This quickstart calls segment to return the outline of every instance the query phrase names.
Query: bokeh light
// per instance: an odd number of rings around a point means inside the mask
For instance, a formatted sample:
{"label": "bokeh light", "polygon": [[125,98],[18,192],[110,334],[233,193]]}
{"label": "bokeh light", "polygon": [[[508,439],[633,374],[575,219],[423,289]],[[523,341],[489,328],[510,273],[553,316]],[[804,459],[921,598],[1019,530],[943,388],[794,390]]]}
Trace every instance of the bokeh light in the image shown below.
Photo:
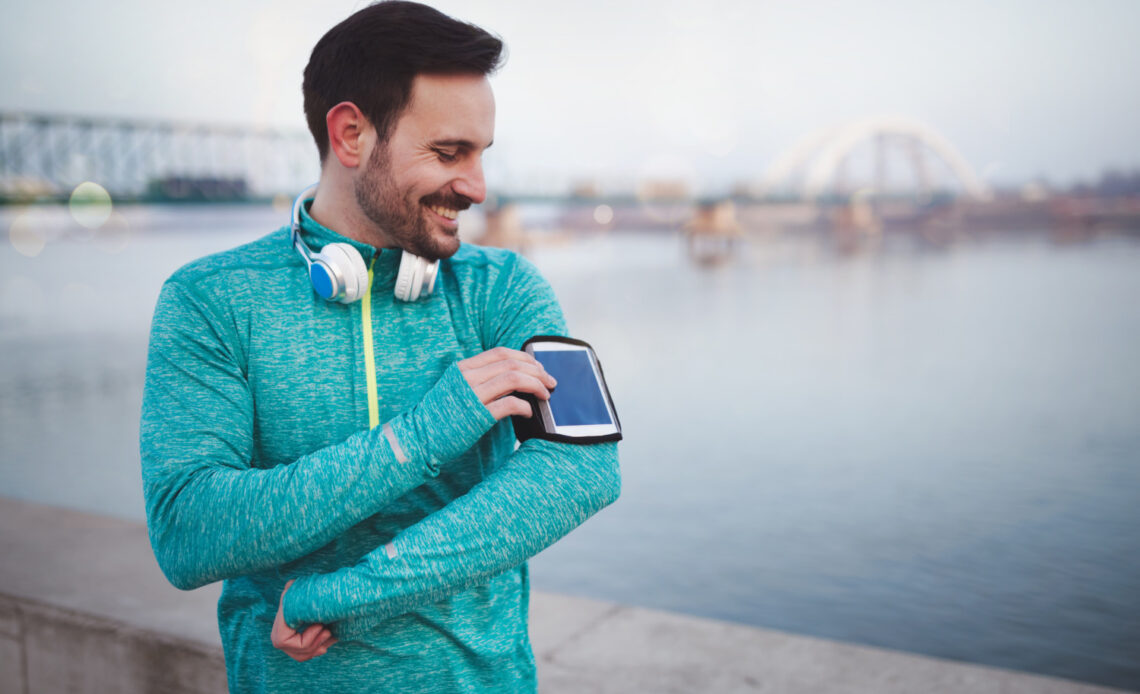
{"label": "bokeh light", "polygon": [[603,226],[610,224],[613,220],[614,216],[614,212],[611,206],[604,204],[600,204],[594,210],[593,215],[594,221]]}
{"label": "bokeh light", "polygon": [[77,186],[72,193],[69,200],[69,209],[72,216],[78,224],[89,229],[96,229],[103,225],[110,218],[112,211],[112,199],[107,190],[99,184],[89,181],[85,181]]}
{"label": "bokeh light", "polygon": [[33,216],[25,211],[14,218],[9,229],[9,242],[18,253],[31,258],[38,256],[44,249],[46,242],[42,231]]}

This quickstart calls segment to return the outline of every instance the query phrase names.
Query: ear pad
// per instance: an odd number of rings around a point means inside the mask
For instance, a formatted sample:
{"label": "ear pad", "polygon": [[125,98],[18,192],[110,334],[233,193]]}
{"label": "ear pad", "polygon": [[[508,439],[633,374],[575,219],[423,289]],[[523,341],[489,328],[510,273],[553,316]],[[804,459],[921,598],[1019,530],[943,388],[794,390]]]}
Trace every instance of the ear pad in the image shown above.
{"label": "ear pad", "polygon": [[429,295],[433,293],[434,287],[438,273],[439,266],[439,262],[437,261],[428,264],[425,270],[424,278],[423,282],[424,286],[423,293],[425,295]]}
{"label": "ear pad", "polygon": [[409,301],[415,301],[419,299],[422,293],[424,272],[426,263],[423,259],[417,258],[412,264],[413,272],[410,287],[410,294]]}
{"label": "ear pad", "polygon": [[368,288],[368,271],[360,252],[347,243],[331,243],[326,245],[313,257],[309,275],[316,292],[324,298],[347,304],[360,299]]}
{"label": "ear pad", "polygon": [[[432,293],[438,261],[428,261],[404,250],[402,254],[394,291],[396,298],[403,301],[416,301],[422,296],[426,296]],[[425,280],[430,272],[430,282],[425,282]]]}

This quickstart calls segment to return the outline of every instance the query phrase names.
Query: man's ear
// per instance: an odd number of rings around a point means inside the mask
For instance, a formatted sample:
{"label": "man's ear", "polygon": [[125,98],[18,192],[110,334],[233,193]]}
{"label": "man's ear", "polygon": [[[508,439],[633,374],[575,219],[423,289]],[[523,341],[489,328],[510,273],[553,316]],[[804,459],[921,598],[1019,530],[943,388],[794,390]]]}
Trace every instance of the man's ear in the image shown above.
{"label": "man's ear", "polygon": [[331,151],[345,168],[357,168],[362,162],[372,127],[359,108],[349,100],[334,105],[326,114],[326,123]]}

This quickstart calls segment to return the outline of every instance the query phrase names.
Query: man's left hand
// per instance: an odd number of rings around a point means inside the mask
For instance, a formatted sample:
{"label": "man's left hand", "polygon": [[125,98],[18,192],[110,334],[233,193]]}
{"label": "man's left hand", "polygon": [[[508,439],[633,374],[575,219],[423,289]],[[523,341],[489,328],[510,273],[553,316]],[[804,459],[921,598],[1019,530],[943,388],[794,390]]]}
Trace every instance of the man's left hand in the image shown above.
{"label": "man's left hand", "polygon": [[283,596],[293,582],[291,579],[283,590],[277,613],[271,632],[271,641],[274,647],[278,648],[297,661],[303,662],[326,653],[329,647],[337,642],[328,628],[320,624],[309,625],[303,632],[299,632],[286,625],[283,614]]}

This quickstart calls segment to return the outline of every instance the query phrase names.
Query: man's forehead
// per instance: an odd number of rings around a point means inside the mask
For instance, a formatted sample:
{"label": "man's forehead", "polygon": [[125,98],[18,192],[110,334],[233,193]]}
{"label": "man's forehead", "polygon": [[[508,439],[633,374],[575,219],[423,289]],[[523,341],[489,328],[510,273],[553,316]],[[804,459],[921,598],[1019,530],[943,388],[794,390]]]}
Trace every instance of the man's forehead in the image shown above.
{"label": "man's forehead", "polygon": [[485,76],[468,74],[420,74],[414,79],[409,104],[400,120],[410,121],[406,124],[415,129],[419,137],[429,138],[436,144],[450,144],[481,148],[489,147],[493,138],[495,107],[494,97],[489,81]]}

